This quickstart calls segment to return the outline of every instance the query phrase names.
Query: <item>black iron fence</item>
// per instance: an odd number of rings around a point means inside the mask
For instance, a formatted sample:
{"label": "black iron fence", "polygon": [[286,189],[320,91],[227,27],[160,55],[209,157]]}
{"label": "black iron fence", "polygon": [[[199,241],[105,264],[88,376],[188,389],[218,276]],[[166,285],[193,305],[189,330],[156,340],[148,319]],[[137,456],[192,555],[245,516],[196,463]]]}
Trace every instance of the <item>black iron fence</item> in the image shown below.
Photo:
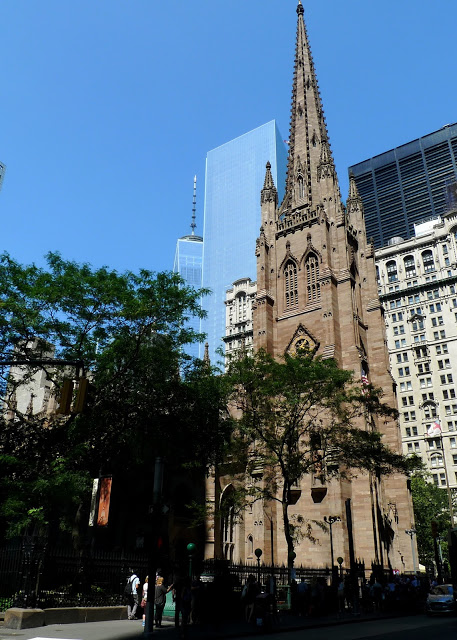
{"label": "black iron fence", "polygon": [[[0,548],[0,611],[12,606],[32,607],[87,606],[102,606],[122,604],[126,578],[131,567],[143,581],[147,573],[148,559],[146,552],[131,553],[96,550],[92,552],[78,553],[70,547],[50,547],[43,538],[29,537]],[[266,584],[269,577],[274,577],[278,587],[287,585],[289,581],[287,566],[271,566],[254,563],[238,564],[217,560],[205,562],[194,568],[210,581],[214,577],[224,577],[235,591],[240,590],[251,573],[262,583]],[[329,584],[331,577],[330,568],[313,568],[295,567],[293,575],[298,583],[303,577],[309,582],[324,578]],[[363,576],[365,568],[360,563],[358,575]]]}
{"label": "black iron fence", "polygon": [[[253,563],[242,563],[236,564],[218,560],[212,560],[203,562],[202,574],[215,575],[230,575],[232,584],[237,585],[244,585],[249,575],[253,575],[257,580],[259,577],[262,584],[266,584],[269,577],[274,577],[277,585],[287,585],[289,581],[288,569],[285,565],[275,566]],[[329,567],[319,568],[300,567],[294,567],[293,575],[298,583],[303,578],[310,582],[314,579],[323,578],[328,581],[331,577],[331,571]]]}
{"label": "black iron fence", "polygon": [[78,553],[70,547],[48,547],[43,540],[26,538],[19,542],[0,548],[0,611],[12,606],[33,607],[86,606],[104,606],[121,604],[123,599],[122,595],[127,575],[130,567],[142,578],[146,577],[148,560],[146,553],[131,553],[96,551],[92,553]]}

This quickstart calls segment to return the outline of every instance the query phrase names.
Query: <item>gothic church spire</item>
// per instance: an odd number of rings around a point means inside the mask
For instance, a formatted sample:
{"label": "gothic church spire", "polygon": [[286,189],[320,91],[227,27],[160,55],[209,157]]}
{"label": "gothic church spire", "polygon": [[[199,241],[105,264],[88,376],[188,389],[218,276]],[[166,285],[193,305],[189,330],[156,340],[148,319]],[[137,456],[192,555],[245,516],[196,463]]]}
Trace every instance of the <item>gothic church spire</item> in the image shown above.
{"label": "gothic church spire", "polygon": [[289,155],[285,194],[281,209],[288,212],[299,206],[315,207],[321,201],[319,182],[327,177],[334,179],[336,175],[328,138],[328,134],[312,56],[304,19],[304,9],[300,0],[297,9],[297,27],[291,110],[289,144]]}

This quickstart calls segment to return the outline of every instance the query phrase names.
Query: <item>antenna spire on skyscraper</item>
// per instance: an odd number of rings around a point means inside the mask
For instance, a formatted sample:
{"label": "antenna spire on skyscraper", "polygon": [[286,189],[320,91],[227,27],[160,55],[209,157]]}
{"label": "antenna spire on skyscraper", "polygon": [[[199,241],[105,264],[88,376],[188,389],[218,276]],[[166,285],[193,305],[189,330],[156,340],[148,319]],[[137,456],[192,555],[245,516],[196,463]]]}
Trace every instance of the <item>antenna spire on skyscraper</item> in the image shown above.
{"label": "antenna spire on skyscraper", "polygon": [[194,178],[193,195],[192,217],[191,227],[191,231],[192,235],[195,235],[196,221],[196,185],[197,179],[195,174]]}

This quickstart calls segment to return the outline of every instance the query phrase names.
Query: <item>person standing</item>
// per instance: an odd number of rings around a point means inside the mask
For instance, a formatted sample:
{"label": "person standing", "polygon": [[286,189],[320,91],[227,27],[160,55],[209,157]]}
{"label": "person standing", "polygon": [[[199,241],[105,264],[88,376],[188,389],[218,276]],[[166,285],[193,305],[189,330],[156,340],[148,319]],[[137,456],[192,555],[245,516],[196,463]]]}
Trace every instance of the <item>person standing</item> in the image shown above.
{"label": "person standing", "polygon": [[143,610],[143,614],[142,617],[143,619],[142,624],[143,628],[145,626],[146,608],[147,603],[148,587],[148,576],[146,576],[142,591],[142,597],[141,606]]}
{"label": "person standing", "polygon": [[127,609],[128,619],[132,620],[136,619],[136,612],[138,607],[139,599],[138,590],[140,585],[140,581],[138,577],[134,572],[133,569],[129,569],[130,576],[128,577],[127,582],[125,589],[125,594],[127,602]]}
{"label": "person standing", "polygon": [[154,619],[155,626],[160,627],[162,623],[162,617],[166,602],[166,595],[173,587],[173,585],[166,587],[163,580],[163,577],[157,575],[156,581],[154,599],[155,610]]}

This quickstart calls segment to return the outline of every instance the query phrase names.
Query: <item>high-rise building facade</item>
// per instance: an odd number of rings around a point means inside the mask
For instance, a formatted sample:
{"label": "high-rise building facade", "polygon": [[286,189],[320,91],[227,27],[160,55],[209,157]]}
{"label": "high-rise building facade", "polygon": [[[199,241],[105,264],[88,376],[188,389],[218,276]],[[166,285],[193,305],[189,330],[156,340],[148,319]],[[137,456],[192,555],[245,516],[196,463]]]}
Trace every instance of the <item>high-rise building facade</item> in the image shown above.
{"label": "high-rise building facade", "polygon": [[[383,388],[385,402],[396,408],[395,386],[390,373],[382,308],[378,296],[373,245],[367,241],[362,201],[352,178],[346,208],[342,202],[304,19],[304,8],[299,0],[292,97],[288,166],[284,198],[280,197],[268,162],[261,197],[261,230],[256,245],[257,267],[257,292],[253,312],[253,337],[255,350],[262,348],[277,359],[306,345],[322,358],[334,358],[339,366],[367,377],[374,386]],[[385,477],[372,473],[358,473],[356,477],[347,476],[329,477],[322,463],[319,469],[298,479],[290,512],[290,518],[309,523],[323,521],[325,516],[333,515],[341,517],[341,524],[333,529],[333,549],[347,568],[351,557],[363,558],[368,567],[373,562],[402,571],[413,569],[411,538],[404,532],[414,525],[411,497],[405,475],[397,474]],[[262,548],[264,562],[277,564],[289,562],[280,503],[275,500],[257,500],[238,525],[214,522],[213,540],[208,533],[206,552],[231,559],[254,560],[253,549]],[[331,553],[329,536],[313,530],[320,543],[315,545],[306,537],[295,544],[296,562],[306,566],[328,566]],[[377,428],[393,451],[400,452],[403,444],[397,419],[379,419],[370,415],[357,422],[361,429]],[[208,498],[221,506],[237,479],[228,474],[215,477],[214,488]],[[252,482],[262,483],[262,469]]]}
{"label": "high-rise building facade", "polygon": [[[173,270],[175,273],[179,273],[187,285],[200,290],[202,283],[202,268],[203,246],[203,238],[195,233],[196,225],[196,177],[194,177],[194,183],[193,204],[191,228],[191,234],[182,237],[177,240]],[[192,343],[185,346],[184,351],[190,356],[196,358],[200,357],[200,345],[197,343]],[[200,318],[196,317],[191,317],[187,323],[188,327],[198,333],[200,330]]]}
{"label": "high-rise building facade", "polygon": [[213,364],[222,360],[215,351],[223,346],[223,338],[225,334],[225,294],[234,281],[242,277],[256,278],[255,242],[260,226],[260,207],[259,194],[263,184],[265,164],[270,158],[273,176],[282,184],[285,178],[287,153],[284,142],[274,120],[208,152],[206,162],[205,202],[204,217],[203,287],[211,289],[212,293],[203,299],[203,307],[207,312],[207,317],[202,323],[202,331],[207,334],[210,358]]}
{"label": "high-rise building facade", "polygon": [[416,237],[376,250],[376,259],[380,297],[385,309],[386,332],[392,373],[397,385],[404,454],[419,454],[437,486],[457,488],[457,208],[453,208],[439,218],[416,226]]}
{"label": "high-rise building facade", "polygon": [[228,365],[231,359],[236,357],[242,352],[246,354],[252,354],[253,348],[253,311],[252,307],[256,297],[257,289],[256,282],[252,282],[250,278],[241,278],[234,282],[232,286],[226,293],[226,324],[224,341],[225,345],[225,364]]}
{"label": "high-rise building facade", "polygon": [[374,239],[375,248],[386,246],[392,238],[400,237],[406,240],[414,236],[414,224],[442,214],[448,206],[446,185],[457,180],[457,123],[456,123],[366,160],[349,167],[349,174],[354,176],[364,206],[367,236]]}

